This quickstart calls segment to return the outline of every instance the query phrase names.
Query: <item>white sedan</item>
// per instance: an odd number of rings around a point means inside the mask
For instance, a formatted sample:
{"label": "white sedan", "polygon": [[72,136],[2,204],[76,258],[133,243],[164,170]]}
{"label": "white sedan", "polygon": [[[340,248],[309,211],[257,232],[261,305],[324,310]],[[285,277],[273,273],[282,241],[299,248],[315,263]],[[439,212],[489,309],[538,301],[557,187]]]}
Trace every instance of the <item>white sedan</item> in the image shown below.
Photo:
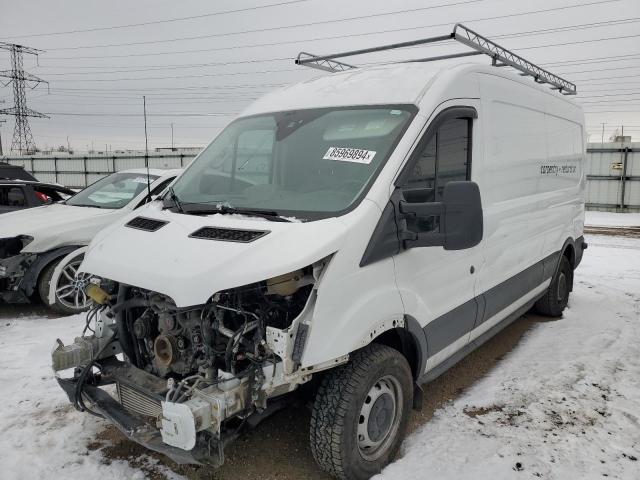
{"label": "white sedan", "polygon": [[[114,173],[96,182],[65,201],[26,210],[3,214],[0,218],[0,303],[24,303],[39,299],[59,313],[72,314],[86,309],[91,301],[84,295],[84,289],[89,279],[76,275],[76,271],[82,261],[84,248],[100,230],[149,201],[149,190],[152,198],[162,193],[183,170],[170,170],[150,169],[147,176],[147,169],[132,169]],[[53,277],[52,296],[48,295]]]}

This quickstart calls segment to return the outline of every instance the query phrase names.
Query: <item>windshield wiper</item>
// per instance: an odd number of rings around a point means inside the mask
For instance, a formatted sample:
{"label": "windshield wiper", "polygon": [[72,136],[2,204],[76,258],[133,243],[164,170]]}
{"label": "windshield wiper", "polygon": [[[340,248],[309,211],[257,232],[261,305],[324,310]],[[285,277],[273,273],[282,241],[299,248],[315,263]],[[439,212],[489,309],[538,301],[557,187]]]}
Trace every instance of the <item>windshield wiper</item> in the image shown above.
{"label": "windshield wiper", "polygon": [[168,190],[170,198],[174,203],[175,206],[180,213],[184,213],[184,208],[183,208],[181,203],[174,190],[173,186],[170,186]]}
{"label": "windshield wiper", "polygon": [[224,214],[237,214],[264,218],[271,221],[282,222],[291,222],[291,220],[281,217],[279,213],[275,211],[256,209],[248,209],[235,207],[223,204],[219,204],[212,208],[196,208],[183,210],[184,213],[195,215]]}

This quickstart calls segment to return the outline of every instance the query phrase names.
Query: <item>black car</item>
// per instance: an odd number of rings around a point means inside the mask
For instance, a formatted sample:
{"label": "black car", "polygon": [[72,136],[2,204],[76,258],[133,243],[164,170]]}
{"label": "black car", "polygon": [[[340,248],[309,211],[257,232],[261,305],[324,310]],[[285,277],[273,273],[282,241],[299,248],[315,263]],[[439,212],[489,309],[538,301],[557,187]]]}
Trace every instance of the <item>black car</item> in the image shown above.
{"label": "black car", "polygon": [[8,179],[15,180],[21,180],[37,182],[37,179],[30,173],[25,170],[22,166],[8,164],[10,163],[0,162],[0,180],[4,180]]}
{"label": "black car", "polygon": [[72,190],[58,185],[43,183],[35,181],[11,180],[6,180],[0,179],[0,214],[18,210],[40,206],[46,204],[63,200],[77,193]]}

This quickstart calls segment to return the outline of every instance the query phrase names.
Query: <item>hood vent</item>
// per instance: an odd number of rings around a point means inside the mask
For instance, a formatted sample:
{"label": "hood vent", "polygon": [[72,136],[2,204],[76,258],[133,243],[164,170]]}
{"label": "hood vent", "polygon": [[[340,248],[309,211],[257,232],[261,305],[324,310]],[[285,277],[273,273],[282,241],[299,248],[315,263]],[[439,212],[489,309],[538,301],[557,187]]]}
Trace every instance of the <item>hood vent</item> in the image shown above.
{"label": "hood vent", "polygon": [[125,226],[141,230],[152,232],[156,231],[168,223],[167,221],[163,221],[144,217],[136,217],[128,222]]}
{"label": "hood vent", "polygon": [[203,227],[189,235],[190,238],[198,238],[202,239],[224,241],[245,243],[249,243],[268,234],[270,231],[252,230],[247,230],[213,227]]}

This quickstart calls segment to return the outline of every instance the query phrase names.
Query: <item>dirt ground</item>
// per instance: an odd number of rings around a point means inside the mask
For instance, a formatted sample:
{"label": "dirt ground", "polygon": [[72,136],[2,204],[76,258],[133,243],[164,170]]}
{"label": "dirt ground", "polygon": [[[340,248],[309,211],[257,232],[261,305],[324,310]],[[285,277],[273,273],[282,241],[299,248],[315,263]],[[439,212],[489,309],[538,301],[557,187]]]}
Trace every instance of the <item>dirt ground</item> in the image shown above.
{"label": "dirt ground", "polygon": [[[137,444],[128,440],[114,427],[107,427],[89,447],[92,451],[100,449],[106,463],[116,460],[124,460],[144,470],[152,480],[163,480],[168,477],[161,471],[165,467],[192,480],[298,479],[330,479],[315,464],[309,448],[309,432],[310,410],[303,406],[287,408],[268,418],[255,429],[244,434],[225,450],[225,464],[216,470],[210,468],[176,464],[167,458],[149,451]],[[454,398],[485,375],[510,351],[518,344],[525,332],[535,324],[549,320],[529,313],[520,318],[437,379],[423,386],[424,390],[424,402],[421,411],[413,411],[408,434],[431,419],[435,410]],[[23,316],[35,316],[55,317],[42,306],[28,305],[3,305],[0,311],[0,318],[13,318]]]}
{"label": "dirt ground", "polygon": [[[178,465],[160,455],[150,454],[156,462],[192,480],[289,479],[330,479],[315,464],[309,448],[309,429],[310,411],[304,407],[293,407],[276,413],[259,425],[256,429],[245,434],[225,450],[226,458],[225,464],[219,469]],[[424,403],[421,410],[412,412],[409,433],[430,420],[435,410],[454,398],[486,374],[511,350],[518,344],[524,333],[536,323],[549,320],[530,314],[519,319],[437,379],[424,386]],[[159,469],[143,458],[150,453],[142,447],[128,440],[112,427],[108,427],[89,448],[101,450],[107,463],[113,459],[127,460],[131,465],[143,468],[152,480],[167,478]]]}

